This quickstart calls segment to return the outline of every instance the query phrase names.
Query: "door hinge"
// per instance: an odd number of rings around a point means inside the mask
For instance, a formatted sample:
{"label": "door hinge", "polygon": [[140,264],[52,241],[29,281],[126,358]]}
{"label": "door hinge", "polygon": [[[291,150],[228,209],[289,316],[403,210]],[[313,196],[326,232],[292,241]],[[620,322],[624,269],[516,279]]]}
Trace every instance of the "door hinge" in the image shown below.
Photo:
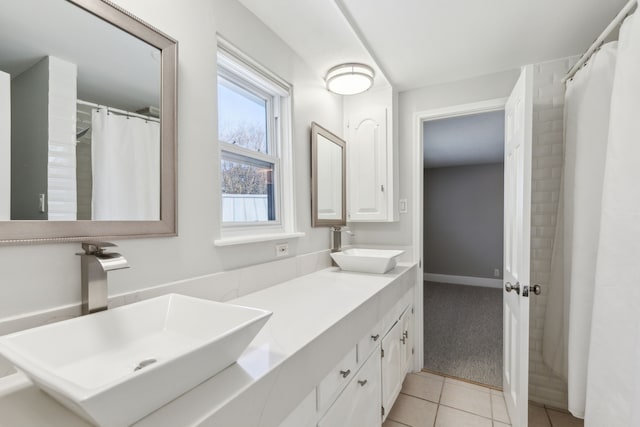
{"label": "door hinge", "polygon": [[384,416],[385,414],[385,410],[384,406],[381,406],[381,416],[385,417]]}
{"label": "door hinge", "polygon": [[381,187],[381,192],[384,192],[384,185],[379,186]]}
{"label": "door hinge", "polygon": [[419,263],[419,268],[422,268],[422,261],[420,258]]}
{"label": "door hinge", "polygon": [[412,355],[415,354],[415,349],[413,346],[411,352]]}
{"label": "door hinge", "polygon": [[411,313],[414,314],[415,313],[414,308],[413,306],[411,309]]}
{"label": "door hinge", "polygon": [[381,358],[384,358],[384,349],[381,349]]}

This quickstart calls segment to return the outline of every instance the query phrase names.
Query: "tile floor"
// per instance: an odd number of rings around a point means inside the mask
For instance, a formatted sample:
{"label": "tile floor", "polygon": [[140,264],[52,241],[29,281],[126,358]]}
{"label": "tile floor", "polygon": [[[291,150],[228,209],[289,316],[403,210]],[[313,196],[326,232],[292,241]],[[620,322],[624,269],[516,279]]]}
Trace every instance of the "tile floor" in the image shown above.
{"label": "tile floor", "polygon": [[[425,372],[407,374],[400,394],[382,427],[504,427],[511,426],[502,392],[477,385]],[[529,427],[583,427],[582,421],[572,417],[565,413],[538,406],[529,405]]]}

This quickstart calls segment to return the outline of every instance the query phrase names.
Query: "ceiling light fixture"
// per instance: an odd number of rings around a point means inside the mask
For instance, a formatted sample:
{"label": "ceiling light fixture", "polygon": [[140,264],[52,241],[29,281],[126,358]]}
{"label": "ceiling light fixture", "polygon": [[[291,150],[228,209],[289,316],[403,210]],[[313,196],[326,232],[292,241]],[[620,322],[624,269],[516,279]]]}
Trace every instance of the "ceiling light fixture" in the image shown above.
{"label": "ceiling light fixture", "polygon": [[374,70],[368,65],[357,63],[346,63],[334,67],[329,70],[326,76],[327,89],[332,92],[343,95],[351,95],[361,93],[367,90],[373,85],[374,77]]}

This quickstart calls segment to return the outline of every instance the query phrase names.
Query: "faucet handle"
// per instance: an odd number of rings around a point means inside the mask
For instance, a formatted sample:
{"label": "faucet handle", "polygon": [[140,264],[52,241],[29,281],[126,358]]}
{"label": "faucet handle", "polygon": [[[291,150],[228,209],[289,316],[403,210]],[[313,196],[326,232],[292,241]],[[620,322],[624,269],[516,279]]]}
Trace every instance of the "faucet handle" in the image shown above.
{"label": "faucet handle", "polygon": [[117,245],[113,243],[108,242],[90,241],[82,242],[82,247],[86,255],[102,254],[105,248],[110,247],[117,247]]}

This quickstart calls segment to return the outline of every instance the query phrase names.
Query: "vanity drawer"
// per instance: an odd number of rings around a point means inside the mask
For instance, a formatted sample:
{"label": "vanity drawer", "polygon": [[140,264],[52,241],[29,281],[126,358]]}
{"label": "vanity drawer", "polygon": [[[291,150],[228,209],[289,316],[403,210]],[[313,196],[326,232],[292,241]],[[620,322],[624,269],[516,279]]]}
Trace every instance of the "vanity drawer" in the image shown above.
{"label": "vanity drawer", "polygon": [[327,374],[317,387],[317,409],[320,411],[324,410],[332,401],[335,396],[347,385],[356,372],[357,368],[356,347],[354,346],[350,352]]}
{"label": "vanity drawer", "polygon": [[359,364],[366,360],[373,350],[381,341],[385,331],[383,331],[383,320],[380,320],[369,332],[358,341],[357,350],[357,358]]}

